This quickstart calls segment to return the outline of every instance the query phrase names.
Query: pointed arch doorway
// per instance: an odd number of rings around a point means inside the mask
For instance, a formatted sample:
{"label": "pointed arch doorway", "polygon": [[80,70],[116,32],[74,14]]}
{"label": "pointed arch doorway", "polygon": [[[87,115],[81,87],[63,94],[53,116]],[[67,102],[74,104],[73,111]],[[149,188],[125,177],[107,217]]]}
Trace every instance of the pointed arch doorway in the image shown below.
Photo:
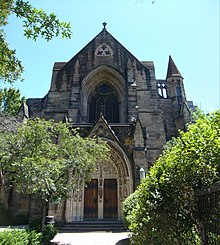
{"label": "pointed arch doorway", "polygon": [[127,196],[131,194],[132,190],[132,178],[130,166],[129,161],[119,150],[114,147],[111,147],[111,156],[110,160],[106,161],[99,161],[97,165],[97,169],[93,176],[92,180],[88,183],[84,183],[84,188],[80,191],[74,192],[71,199],[67,201],[65,218],[66,222],[70,222],[88,220],[99,220],[103,219],[108,220],[122,220],[122,212],[123,202]]}
{"label": "pointed arch doorway", "polygon": [[[118,188],[117,179],[104,179],[103,192],[103,200],[99,205],[98,192],[99,179],[92,179],[87,185],[84,192],[84,220],[99,219],[118,219]],[[101,209],[103,210],[98,210]]]}

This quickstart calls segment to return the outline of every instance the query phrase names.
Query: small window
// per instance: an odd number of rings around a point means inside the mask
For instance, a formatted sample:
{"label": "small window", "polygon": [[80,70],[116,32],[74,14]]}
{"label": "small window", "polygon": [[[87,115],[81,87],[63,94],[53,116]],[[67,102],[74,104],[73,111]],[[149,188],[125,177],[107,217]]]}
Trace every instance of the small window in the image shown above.
{"label": "small window", "polygon": [[167,95],[167,91],[166,84],[164,83],[159,82],[158,84],[157,82],[157,87],[159,95],[163,98],[167,98],[168,96]]}
{"label": "small window", "polygon": [[176,95],[177,97],[181,97],[182,92],[181,94],[181,88],[182,87],[178,86],[176,88]]}

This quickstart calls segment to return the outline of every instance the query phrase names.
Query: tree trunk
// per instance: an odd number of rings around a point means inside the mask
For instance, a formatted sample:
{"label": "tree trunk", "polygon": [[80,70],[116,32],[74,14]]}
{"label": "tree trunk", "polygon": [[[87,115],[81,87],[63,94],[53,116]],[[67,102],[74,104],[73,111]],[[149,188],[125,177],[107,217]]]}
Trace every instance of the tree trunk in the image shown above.
{"label": "tree trunk", "polygon": [[44,230],[45,220],[46,206],[46,201],[44,200],[42,200],[42,206],[41,221],[41,229],[42,233]]}
{"label": "tree trunk", "polygon": [[200,236],[202,244],[203,245],[208,245],[208,239],[206,231],[204,226],[202,222],[200,221],[198,225],[199,229]]}
{"label": "tree trunk", "polygon": [[32,196],[30,193],[29,197],[29,201],[28,214],[28,222],[30,225],[31,217],[31,212],[32,200]]}
{"label": "tree trunk", "polygon": [[8,205],[7,196],[5,189],[5,185],[4,178],[1,167],[0,170],[0,199],[3,204],[4,204],[6,209],[8,209]]}

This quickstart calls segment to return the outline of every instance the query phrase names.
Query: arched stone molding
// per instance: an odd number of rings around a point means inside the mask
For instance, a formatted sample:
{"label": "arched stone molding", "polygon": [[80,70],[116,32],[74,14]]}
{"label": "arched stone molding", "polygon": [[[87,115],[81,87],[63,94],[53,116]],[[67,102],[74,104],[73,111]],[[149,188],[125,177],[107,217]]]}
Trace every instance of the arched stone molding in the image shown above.
{"label": "arched stone molding", "polygon": [[[107,161],[97,161],[97,169],[93,175],[93,178],[98,180],[98,219],[103,219],[104,191],[104,181],[107,179],[117,179],[117,184],[118,218],[119,220],[123,219],[122,209],[123,207],[123,202],[133,191],[133,185],[131,165],[129,160],[123,149],[119,146],[117,142],[112,141],[108,139],[103,139],[108,142],[111,150],[111,158]],[[84,220],[84,193],[85,187],[85,182],[82,190],[77,190],[72,193],[72,198],[67,200],[66,204],[65,217],[65,221],[68,222],[80,221]],[[82,178],[79,182],[83,181]]]}
{"label": "arched stone molding", "polygon": [[127,181],[128,183],[128,191],[127,196],[125,192],[122,196],[121,194],[120,198],[123,202],[124,200],[122,199],[124,199],[133,192],[133,181],[132,174],[131,165],[130,161],[128,157],[121,147],[119,146],[117,142],[107,139],[106,139],[102,138],[107,141],[111,149],[111,157],[114,161],[115,166],[118,171],[118,177],[124,179],[121,181]]}
{"label": "arched stone molding", "polygon": [[125,109],[127,108],[126,91],[125,79],[124,78],[118,71],[111,67],[106,65],[102,65],[97,67],[88,73],[84,78],[81,84],[80,98],[81,102],[81,104],[80,102],[81,107],[80,109],[83,120],[83,122],[88,122],[88,113],[89,111],[88,104],[92,93],[98,85],[105,82],[113,86],[116,91],[118,95],[119,105],[119,115],[120,115],[119,119],[120,123],[122,123],[126,121],[127,110]]}

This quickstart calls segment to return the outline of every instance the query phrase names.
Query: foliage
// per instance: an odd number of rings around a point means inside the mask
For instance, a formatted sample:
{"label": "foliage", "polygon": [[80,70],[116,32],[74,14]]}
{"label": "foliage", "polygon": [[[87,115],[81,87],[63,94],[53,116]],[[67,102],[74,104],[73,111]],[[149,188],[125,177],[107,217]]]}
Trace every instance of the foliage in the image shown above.
{"label": "foliage", "polygon": [[[203,115],[197,116],[196,123],[188,125],[188,132],[180,132],[180,136],[168,142],[163,153],[155,164],[150,170],[148,174],[139,187],[134,196],[135,200],[129,200],[137,204],[130,212],[129,205],[125,206],[127,215],[126,220],[130,225],[129,227],[133,233],[133,242],[136,244],[195,244],[201,244],[201,240],[203,236],[202,228],[204,228],[199,213],[197,202],[196,192],[200,189],[211,185],[219,180],[220,174],[220,110],[210,115]],[[214,244],[211,236],[210,234],[209,239],[210,244]]]}
{"label": "foliage", "polygon": [[[2,201],[3,202],[6,209],[8,208],[8,200],[6,192],[5,178],[4,178],[2,166],[2,160],[6,157],[7,157],[8,152],[7,152],[10,147],[10,141],[8,140],[10,136],[11,135],[17,132],[17,126],[19,122],[18,122],[17,118],[12,116],[6,115],[0,111],[0,190]],[[6,216],[1,213],[2,214],[0,219],[4,221],[1,222],[6,222],[5,224],[10,220],[8,216],[6,214]]]}
{"label": "foliage", "polygon": [[[8,177],[16,184],[16,188],[21,192],[25,191],[28,194],[36,194],[40,193],[43,199],[57,197],[57,191],[61,197],[66,196],[66,187],[68,186],[75,187],[76,178],[81,177],[88,180],[95,169],[96,158],[101,157],[105,151],[105,144],[97,144],[96,139],[82,138],[75,130],[73,137],[68,124],[54,122],[36,118],[37,119],[30,120],[25,124],[21,124],[18,128],[18,133],[9,139],[10,141],[10,147],[7,161],[4,166],[6,170],[10,173]],[[70,175],[66,174],[71,170]],[[71,177],[71,182],[69,181]]]}
{"label": "foliage", "polygon": [[71,130],[69,123],[57,123],[36,118],[28,121],[24,124],[19,125],[17,134],[10,135],[5,139],[7,150],[4,150],[0,162],[5,176],[12,184],[16,186],[16,190],[21,193],[38,196],[42,202],[44,209],[42,215],[42,227],[44,223],[45,209],[50,200],[56,200],[68,197],[71,190],[79,188],[79,179],[86,181],[90,179],[96,167],[96,163],[97,159],[106,159],[108,150],[106,144],[98,139],[88,138],[82,138],[75,130]]}
{"label": "foliage", "polygon": [[0,29],[0,54],[1,52],[0,61],[0,82],[1,80],[4,82],[12,83],[19,79],[23,80],[22,77],[21,77],[24,70],[20,60],[16,57],[16,51],[9,48],[9,44],[6,42],[5,37],[4,31]]}
{"label": "foliage", "polygon": [[1,111],[5,114],[9,115],[16,116],[21,106],[22,102],[26,101],[24,97],[21,97],[20,91],[11,87],[12,88],[8,88],[0,89],[0,111]]}
{"label": "foliage", "polygon": [[[42,243],[45,244],[49,244],[50,241],[54,238],[58,231],[56,227],[52,224],[46,224],[43,231],[42,236]],[[32,220],[29,225],[29,229],[31,230],[35,230],[37,232],[41,232],[41,220],[39,219],[34,219],[36,220]]]}
{"label": "foliage", "polygon": [[28,231],[24,229],[5,229],[4,231],[0,232],[0,244],[3,245],[3,244],[6,245],[29,245],[29,244],[33,245],[37,245],[41,244],[41,233],[38,233],[34,231]]}
{"label": "foliage", "polygon": [[132,215],[132,210],[136,207],[138,200],[137,196],[137,192],[132,193],[129,197],[127,197],[123,204],[123,213],[125,218],[126,216],[126,220],[125,219],[126,225],[129,226],[129,224],[130,223],[126,222],[128,219],[129,221],[129,216]]}
{"label": "foliage", "polygon": [[13,133],[17,132],[17,126],[19,122],[18,118],[14,117],[15,116],[8,115],[4,113],[3,114],[0,110],[0,133],[3,137],[3,133],[8,133],[12,132]]}
{"label": "foliage", "polygon": [[4,28],[8,23],[7,21],[9,15],[14,14],[18,18],[22,20],[23,24],[24,32],[24,36],[31,39],[35,40],[40,36],[48,41],[55,37],[60,35],[65,38],[70,38],[71,36],[70,23],[65,22],[61,22],[54,13],[48,14],[42,9],[37,9],[31,5],[28,1],[22,0],[0,0],[0,42],[0,80],[5,82],[12,83],[19,79],[21,79],[21,75],[24,70],[20,60],[16,56],[16,51],[10,49],[5,37]]}
{"label": "foliage", "polygon": [[[42,235],[42,239],[41,240],[43,244],[49,244],[51,240],[55,237],[58,232],[57,228],[52,224],[46,224],[43,231]],[[29,225],[29,229],[32,231],[41,232],[41,220],[39,219],[35,219],[37,220],[33,220]]]}
{"label": "foliage", "polygon": [[46,245],[46,244],[50,244],[50,241],[54,238],[58,231],[57,231],[56,227],[52,224],[48,224],[46,225],[45,225],[42,237],[42,243]]}
{"label": "foliage", "polygon": [[18,121],[15,117],[6,115],[5,114],[0,112],[0,187],[1,189],[4,185],[4,181],[2,169],[2,162],[4,158],[7,158],[8,152],[7,152],[10,147],[10,143],[9,139],[11,135],[17,132],[17,129]]}

